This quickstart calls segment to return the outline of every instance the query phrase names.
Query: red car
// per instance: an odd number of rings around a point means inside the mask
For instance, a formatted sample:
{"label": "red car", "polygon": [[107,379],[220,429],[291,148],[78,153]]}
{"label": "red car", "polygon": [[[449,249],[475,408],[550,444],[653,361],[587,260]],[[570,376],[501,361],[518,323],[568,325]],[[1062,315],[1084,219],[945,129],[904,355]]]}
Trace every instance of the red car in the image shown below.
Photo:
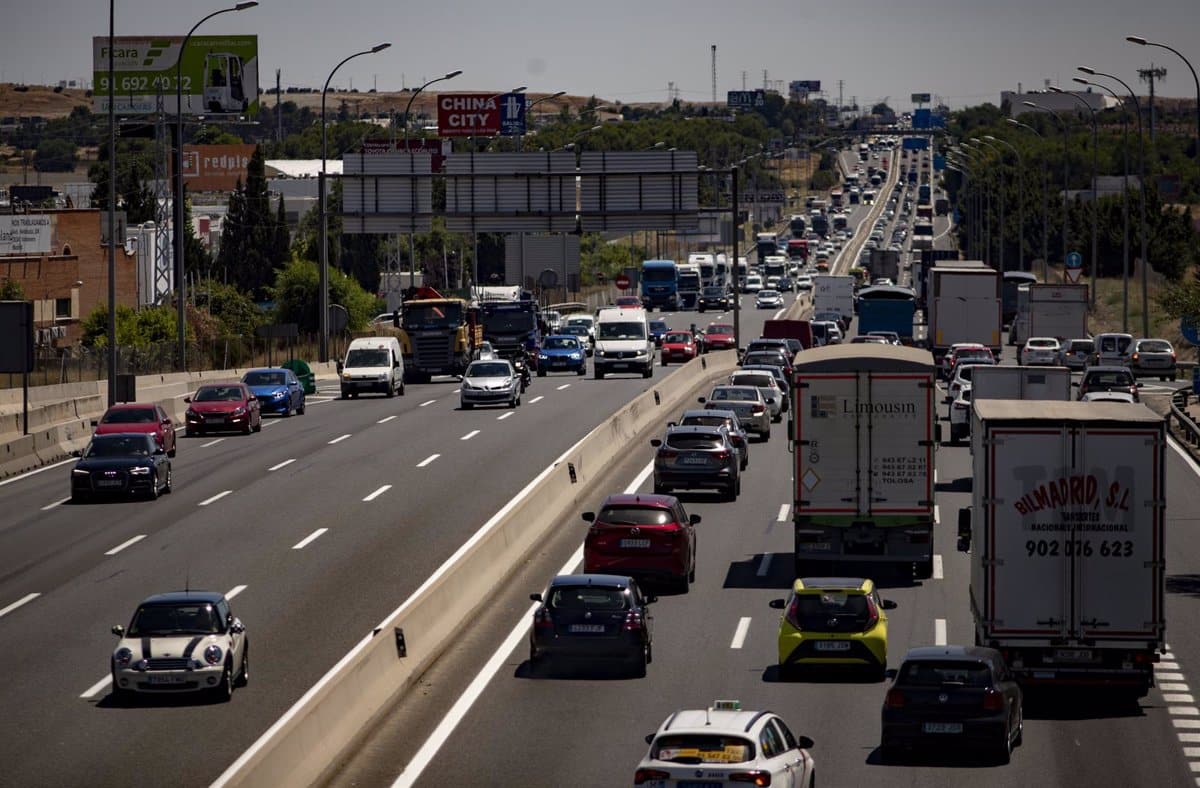
{"label": "red car", "polygon": [[943,377],[949,378],[956,364],[967,359],[975,360],[980,359],[984,363],[996,363],[991,351],[987,346],[977,343],[955,343],[943,358]]}
{"label": "red car", "polygon": [[240,382],[227,382],[202,385],[185,401],[190,405],[186,412],[186,435],[191,436],[217,430],[240,431],[245,434],[262,431],[261,414],[258,401],[246,385]]}
{"label": "red car", "polygon": [[621,308],[643,308],[643,304],[641,298],[637,296],[618,296],[615,301],[615,305]]}
{"label": "red car", "polygon": [[646,583],[663,582],[684,593],[695,579],[696,549],[695,525],[701,520],[699,515],[688,515],[675,495],[642,494],[612,494],[604,500],[598,513],[585,512],[581,518],[591,524],[584,542],[584,573],[627,575]]}
{"label": "red car", "polygon": [[173,422],[162,407],[153,403],[124,403],[111,406],[99,420],[91,422],[96,434],[131,433],[146,433],[154,435],[159,446],[163,448],[169,457],[176,457],[176,435]]}
{"label": "red car", "polygon": [[661,362],[664,367],[671,361],[687,362],[695,358],[697,354],[697,348],[695,338],[690,331],[670,331],[664,335],[661,352]]}
{"label": "red car", "polygon": [[730,324],[713,323],[706,328],[704,336],[705,345],[707,350],[736,349],[734,327]]}

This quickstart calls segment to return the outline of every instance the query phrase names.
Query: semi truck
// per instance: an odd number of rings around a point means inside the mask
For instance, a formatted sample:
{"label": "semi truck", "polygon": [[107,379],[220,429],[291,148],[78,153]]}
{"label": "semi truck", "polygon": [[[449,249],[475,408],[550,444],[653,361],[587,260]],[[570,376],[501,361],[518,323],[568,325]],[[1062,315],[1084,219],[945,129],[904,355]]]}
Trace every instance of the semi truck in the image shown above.
{"label": "semi truck", "polygon": [[926,301],[927,305],[927,342],[938,362],[954,343],[972,342],[987,345],[998,358],[1001,346],[1001,284],[998,272],[976,261],[959,261],[952,265],[936,264],[928,273]]}
{"label": "semi truck", "polygon": [[977,400],[994,399],[1067,402],[1072,399],[1070,370],[1065,367],[1027,367],[1007,365],[975,365],[971,376],[969,402],[957,401],[951,403],[949,416],[951,441],[956,442],[971,435],[970,403]]}
{"label": "semi truck", "polygon": [[1061,340],[1088,337],[1089,287],[1084,284],[1031,284],[1029,288],[1029,336],[1044,337],[1055,337]]}
{"label": "semi truck", "polygon": [[480,304],[479,310],[483,339],[490,342],[497,355],[508,360],[516,359],[524,351],[531,367],[535,369],[541,336],[539,326],[537,303],[529,298],[516,300],[485,301]]}
{"label": "semi truck", "polygon": [[865,334],[875,331],[895,332],[904,344],[912,344],[914,319],[916,309],[914,295],[910,289],[896,286],[873,286],[860,289],[857,296],[858,334]]}
{"label": "semi truck", "polygon": [[477,314],[464,299],[442,298],[440,293],[429,289],[426,297],[405,301],[400,318],[400,342],[406,382],[428,382],[433,375],[461,375],[474,356],[475,351],[483,337]]}
{"label": "semi truck", "polygon": [[1022,271],[1004,271],[1002,282],[1002,319],[1005,326],[1010,325],[1018,312],[1018,288],[1022,285],[1030,285],[1038,283],[1034,273]]}
{"label": "semi truck", "polygon": [[642,265],[641,284],[641,296],[644,307],[649,311],[656,306],[663,310],[679,310],[679,301],[676,263],[672,260],[645,260]]}
{"label": "semi truck", "polygon": [[894,283],[900,283],[900,253],[896,251],[880,249],[873,249],[870,254],[869,263],[869,268],[872,278],[888,278]]}
{"label": "semi truck", "polygon": [[793,375],[790,433],[794,441],[794,505],[795,569],[797,576],[836,575],[842,562],[869,563],[912,571],[920,579],[932,575],[934,514],[934,450],[940,436],[935,409],[935,368],[929,351],[891,345],[849,344],[820,347],[797,355]]}
{"label": "semi truck", "polygon": [[855,277],[847,275],[820,274],[813,277],[813,314],[826,313],[837,313],[846,325],[854,318],[855,302]]}
{"label": "semi truck", "polygon": [[973,489],[971,506],[958,512],[958,549],[970,553],[970,603],[976,643],[1001,650],[1018,681],[1026,685],[1094,686],[1122,701],[1145,695],[1153,684],[1153,666],[1165,644],[1164,580],[1165,436],[1163,418],[1140,404],[1064,402],[1039,403],[1037,409],[1020,400],[978,400],[972,406]]}
{"label": "semi truck", "polygon": [[690,264],[678,264],[677,269],[677,290],[680,308],[690,310],[696,308],[701,288],[701,279],[698,265]]}

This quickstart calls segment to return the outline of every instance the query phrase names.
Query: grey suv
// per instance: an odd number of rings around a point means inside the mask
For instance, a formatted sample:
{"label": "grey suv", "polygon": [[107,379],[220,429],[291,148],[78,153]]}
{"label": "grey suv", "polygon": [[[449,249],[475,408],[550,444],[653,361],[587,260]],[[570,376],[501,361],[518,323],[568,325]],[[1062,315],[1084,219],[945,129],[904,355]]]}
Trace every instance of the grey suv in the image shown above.
{"label": "grey suv", "polygon": [[734,501],[740,493],[739,454],[734,447],[726,428],[706,426],[678,426],[668,428],[663,439],[652,440],[651,445],[657,448],[654,464],[654,493],[665,494],[677,489],[717,489],[727,501]]}

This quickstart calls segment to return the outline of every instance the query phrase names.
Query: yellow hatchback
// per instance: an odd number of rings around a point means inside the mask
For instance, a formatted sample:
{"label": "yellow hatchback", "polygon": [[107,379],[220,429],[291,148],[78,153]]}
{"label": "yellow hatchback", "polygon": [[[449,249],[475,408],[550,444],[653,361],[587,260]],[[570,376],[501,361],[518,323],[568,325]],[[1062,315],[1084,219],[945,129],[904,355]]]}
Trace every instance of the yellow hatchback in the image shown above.
{"label": "yellow hatchback", "polygon": [[882,679],[887,665],[887,611],[897,606],[892,600],[881,600],[872,580],[859,578],[797,578],[788,598],[771,600],[770,607],[784,611],[780,620],[778,641],[779,669],[782,676],[792,674],[801,666],[865,666],[878,678]]}

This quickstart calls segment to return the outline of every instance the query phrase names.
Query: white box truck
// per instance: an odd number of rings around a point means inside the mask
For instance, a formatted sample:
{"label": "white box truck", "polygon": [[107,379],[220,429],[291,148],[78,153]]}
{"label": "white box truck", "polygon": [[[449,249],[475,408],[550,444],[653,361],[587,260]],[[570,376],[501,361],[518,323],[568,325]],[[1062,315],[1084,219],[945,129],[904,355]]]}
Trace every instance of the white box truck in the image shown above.
{"label": "white box truck", "polygon": [[974,400],[989,399],[1068,401],[1072,399],[1070,370],[1065,367],[1025,367],[1013,365],[978,365],[973,368],[969,394],[951,403],[949,416],[951,440],[956,442],[970,435],[971,421],[970,405]]}
{"label": "white box truck", "polygon": [[993,269],[980,264],[963,261],[953,265],[935,265],[929,272],[927,299],[928,342],[936,360],[940,359],[954,343],[972,342],[987,345],[998,358],[1001,346],[1001,276]]}
{"label": "white box truck", "polygon": [[902,566],[924,579],[932,575],[934,510],[934,452],[939,437],[934,404],[936,369],[928,351],[899,346],[868,344],[848,344],[816,348],[797,354],[793,375],[791,432],[795,459],[794,498],[795,561],[797,576],[837,574],[836,564],[847,562]]}
{"label": "white box truck", "polygon": [[856,280],[855,276],[843,275],[822,274],[813,277],[813,315],[836,313],[848,324],[854,317],[855,286]]}
{"label": "white box truck", "polygon": [[1057,337],[1060,341],[1088,337],[1089,288],[1084,284],[1033,284],[1029,286],[1029,320],[1028,337]]}
{"label": "white box truck", "polygon": [[1153,682],[1153,665],[1164,645],[1164,419],[1143,406],[1118,403],[1045,402],[1032,409],[1026,401],[980,400],[973,403],[972,447],[974,463],[972,506],[959,512],[959,550],[970,552],[970,603],[975,625],[975,642],[1001,650],[1018,680],[1026,684],[1097,685],[1130,697],[1143,697]]}

